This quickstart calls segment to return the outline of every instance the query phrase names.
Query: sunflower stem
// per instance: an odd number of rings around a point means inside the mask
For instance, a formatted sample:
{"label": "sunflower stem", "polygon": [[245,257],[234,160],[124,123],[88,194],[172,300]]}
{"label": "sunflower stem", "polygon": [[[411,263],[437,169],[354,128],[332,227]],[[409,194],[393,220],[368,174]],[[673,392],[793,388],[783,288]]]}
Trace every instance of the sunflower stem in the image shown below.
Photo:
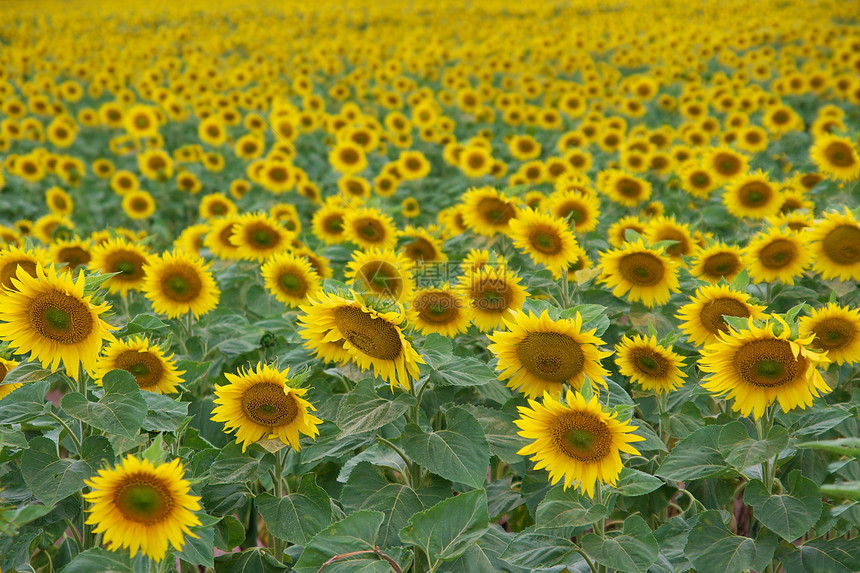
{"label": "sunflower stem", "polygon": [[[276,498],[282,498],[284,494],[283,485],[284,451],[287,449],[283,448],[275,453],[275,470],[273,478],[274,494]],[[284,552],[284,541],[275,536],[270,529],[269,534],[272,541],[272,550],[275,557],[279,562],[282,560]]]}
{"label": "sunflower stem", "polygon": [[[596,534],[598,534],[601,538],[605,538],[605,529],[606,521],[605,517],[598,520],[595,525],[594,529]],[[603,505],[603,493],[602,486],[598,483],[595,488],[595,504],[599,505]]]}
{"label": "sunflower stem", "polygon": [[70,427],[58,416],[52,411],[48,411],[48,416],[52,418],[58,422],[68,434],[74,443],[76,448],[77,454],[82,457],[82,447],[80,441]]}
{"label": "sunflower stem", "polygon": [[561,280],[561,289],[563,308],[566,309],[570,308],[569,283],[567,273],[567,268],[566,266],[562,273]]}
{"label": "sunflower stem", "polygon": [[589,566],[590,570],[594,573],[598,573],[598,570],[590,559],[584,551],[578,548],[574,548],[574,551],[582,556],[585,560]]}

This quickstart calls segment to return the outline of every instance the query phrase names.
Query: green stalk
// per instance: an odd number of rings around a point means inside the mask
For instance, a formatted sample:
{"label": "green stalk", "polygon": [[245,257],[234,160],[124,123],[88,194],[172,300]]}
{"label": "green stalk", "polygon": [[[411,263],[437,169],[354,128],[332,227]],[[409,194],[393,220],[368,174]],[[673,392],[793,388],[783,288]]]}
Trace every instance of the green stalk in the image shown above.
{"label": "green stalk", "polygon": [[[283,448],[275,454],[274,490],[275,497],[280,498],[284,497],[283,482],[284,452],[287,448]],[[272,543],[272,549],[275,557],[279,562],[282,561],[285,549],[285,542],[274,535],[270,529],[269,533]]]}

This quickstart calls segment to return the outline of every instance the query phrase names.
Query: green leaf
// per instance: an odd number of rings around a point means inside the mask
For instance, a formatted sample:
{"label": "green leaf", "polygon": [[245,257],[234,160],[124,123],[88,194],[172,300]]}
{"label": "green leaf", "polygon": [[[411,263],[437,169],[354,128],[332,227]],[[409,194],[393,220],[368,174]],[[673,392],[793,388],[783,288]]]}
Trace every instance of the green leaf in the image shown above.
{"label": "green leaf", "polygon": [[626,497],[632,497],[644,495],[652,492],[664,485],[663,481],[656,477],[636,469],[628,468],[622,468],[618,482],[614,489],[618,493]]}
{"label": "green leaf", "polygon": [[787,573],[855,573],[860,570],[860,553],[857,549],[857,539],[817,539],[806,543],[795,550],[783,555],[778,555]]}
{"label": "green leaf", "polygon": [[426,339],[421,349],[422,355],[431,371],[431,377],[435,383],[442,385],[461,386],[477,386],[486,384],[496,379],[495,373],[484,363],[472,357],[461,357],[453,355],[451,341],[435,333],[431,333]]}
{"label": "green leaf", "polygon": [[[300,558],[293,568],[296,573],[316,573],[323,564],[333,556],[354,551],[373,550],[377,545],[378,531],[385,517],[382,512],[365,510],[354,513],[342,520],[334,523],[314,536],[305,547]],[[377,557],[371,555],[370,560],[377,561]]]}
{"label": "green leaf", "polygon": [[432,472],[447,479],[474,487],[481,487],[486,480],[487,467],[489,463],[489,449],[481,426],[474,417],[461,407],[455,407],[446,411],[447,429],[436,432],[425,433],[417,424],[407,424],[403,432],[402,442],[405,453],[412,459]]}
{"label": "green leaf", "polygon": [[0,447],[10,446],[10,447],[18,449],[26,449],[28,445],[27,439],[24,433],[18,430],[12,429],[5,429],[0,426]]}
{"label": "green leaf", "polygon": [[141,569],[141,567],[135,568],[132,560],[129,556],[128,551],[111,551],[98,547],[84,551],[78,555],[62,569],[62,573],[92,573],[97,571],[101,573],[134,573],[137,569],[138,573]]}
{"label": "green leaf", "polygon": [[498,524],[490,524],[489,529],[476,543],[468,547],[466,551],[460,557],[441,566],[440,571],[446,573],[497,573],[501,572],[514,573],[526,573],[527,570],[513,566],[500,559],[500,556],[510,544],[513,534],[505,532]]}
{"label": "green leaf", "polygon": [[850,456],[855,458],[860,459],[860,438],[852,437],[829,440],[825,440],[804,442],[797,444],[796,448],[805,448],[818,449],[834,453],[838,455]]}
{"label": "green leaf", "polygon": [[256,505],[270,532],[277,537],[298,545],[304,545],[331,523],[332,518],[329,497],[325,490],[316,486],[314,474],[306,474],[302,479],[298,492],[278,498],[265,493],[256,497]]}
{"label": "green leaf", "polygon": [[381,397],[376,391],[373,379],[366,379],[359,382],[342,403],[337,413],[336,423],[342,434],[354,434],[375,430],[401,417],[416,400],[408,393],[399,392],[391,399]]}
{"label": "green leaf", "polygon": [[98,402],[91,402],[82,394],[74,392],[65,395],[61,402],[62,409],[75,418],[81,420],[98,429],[108,433],[130,438],[136,435],[141,427],[147,412],[147,404],[133,375],[125,370],[112,370],[103,377],[104,395]]}
{"label": "green leaf", "polygon": [[138,314],[115,336],[122,337],[142,333],[148,333],[153,332],[167,328],[169,324],[164,322],[156,316],[147,314]]}
{"label": "green leaf", "polygon": [[103,273],[105,274],[100,273],[89,274],[85,276],[84,290],[85,294],[93,293],[99,289],[101,285],[114,276],[120,274],[119,272],[109,273]]}
{"label": "green leaf", "polygon": [[752,568],[756,557],[756,549],[754,541],[750,538],[734,535],[728,530],[721,517],[720,512],[712,510],[703,512],[697,516],[697,521],[688,534],[685,554],[695,566],[699,573],[741,573]]}
{"label": "green leaf", "polygon": [[581,545],[586,554],[597,562],[615,570],[630,573],[645,572],[657,559],[659,549],[658,544],[645,520],[637,514],[625,520],[622,532],[610,532],[604,537],[591,533],[585,535],[582,539]]}
{"label": "green leaf", "polygon": [[718,442],[722,426],[706,426],[694,432],[676,444],[674,448],[662,462],[655,475],[669,480],[682,481],[707,478],[726,473],[726,462],[719,451]]}
{"label": "green leaf", "polygon": [[578,527],[592,524],[608,515],[608,510],[604,505],[596,504],[589,499],[577,493],[572,487],[565,491],[562,485],[558,484],[551,489],[544,499],[538,506],[535,514],[536,530]]}
{"label": "green leaf", "polygon": [[270,554],[267,549],[261,548],[253,548],[240,553],[232,554],[220,557],[216,561],[216,571],[230,573],[285,573],[288,569]]}
{"label": "green leaf", "polygon": [[166,453],[164,445],[163,434],[158,434],[149,447],[146,448],[142,453],[142,457],[154,465],[157,466],[165,462],[166,457]]}
{"label": "green leaf", "polygon": [[[27,421],[38,417],[49,411],[51,407],[50,402],[46,402],[46,397],[49,386],[49,381],[41,381],[30,384],[26,384],[14,390],[0,401],[0,420],[4,424],[9,424]],[[14,372],[17,368],[10,371]]]}
{"label": "green leaf", "polygon": [[209,484],[215,485],[219,484],[242,483],[256,480],[265,471],[265,467],[261,467],[262,460],[254,457],[248,453],[242,453],[241,448],[238,444],[232,443],[223,449],[213,463],[210,471]]}
{"label": "green leaf", "polygon": [[46,505],[52,507],[61,500],[81,490],[84,486],[84,480],[90,478],[103,463],[113,461],[113,454],[108,440],[102,436],[90,436],[82,444],[82,460],[59,458],[56,444],[48,438],[37,437],[30,440],[30,448],[23,452],[21,460],[21,473],[25,481],[35,496]]}
{"label": "green leaf", "polygon": [[185,535],[185,543],[181,551],[177,552],[177,556],[183,561],[192,565],[199,565],[214,568],[214,538],[215,526],[219,520],[211,516],[198,513],[200,519],[202,524],[191,528],[192,533],[197,537]]}
{"label": "green leaf", "polygon": [[501,559],[513,565],[526,568],[530,570],[546,567],[550,567],[557,564],[570,554],[574,546],[569,539],[558,536],[529,529],[517,534],[501,555]]}
{"label": "green leaf", "polygon": [[28,384],[40,381],[51,375],[51,371],[42,368],[38,362],[24,362],[14,368],[6,373],[2,380],[2,385],[13,384]]}
{"label": "green leaf", "polygon": [[750,276],[748,271],[745,267],[735,278],[732,282],[731,286],[734,290],[741,291],[745,291],[750,283]]}
{"label": "green leaf", "polygon": [[399,544],[399,532],[413,515],[424,510],[425,506],[412,488],[399,483],[389,483],[379,470],[366,461],[357,465],[351,473],[341,496],[341,501],[347,510],[374,510],[383,511],[386,517],[381,526],[379,534],[379,546],[384,547]]}
{"label": "green leaf", "polygon": [[486,493],[482,488],[447,499],[428,509],[412,516],[408,523],[400,532],[400,538],[403,543],[416,545],[422,548],[429,557],[432,564],[439,560],[446,561],[459,557],[487,531],[489,522]]}
{"label": "green leaf", "polygon": [[822,494],[832,498],[848,499],[858,501],[860,501],[860,481],[846,481],[835,484],[819,485],[819,489]]}
{"label": "green leaf", "polygon": [[757,440],[751,437],[745,425],[741,422],[736,421],[730,423],[723,427],[720,433],[718,445],[720,450],[727,462],[737,469],[742,470],[762,463],[767,460],[776,456],[788,446],[788,432],[781,426],[775,426],[771,428],[765,440]]}
{"label": "green leaf", "polygon": [[523,458],[517,452],[530,442],[518,435],[519,428],[513,422],[519,417],[513,412],[496,410],[480,406],[469,405],[465,407],[482,426],[491,454],[497,456],[503,461],[511,464],[521,462]]}
{"label": "green leaf", "polygon": [[744,493],[744,501],[753,507],[756,519],[787,541],[791,542],[800,537],[815,525],[822,511],[822,504],[818,487],[814,482],[802,476],[800,470],[794,470],[789,475],[787,481],[787,492],[777,495],[770,495],[762,481],[752,480],[746,487]]}
{"label": "green leaf", "polygon": [[188,402],[182,402],[171,397],[147,391],[140,392],[145,400],[147,407],[147,413],[142,425],[143,429],[147,431],[164,432],[175,432],[184,424],[188,416]]}

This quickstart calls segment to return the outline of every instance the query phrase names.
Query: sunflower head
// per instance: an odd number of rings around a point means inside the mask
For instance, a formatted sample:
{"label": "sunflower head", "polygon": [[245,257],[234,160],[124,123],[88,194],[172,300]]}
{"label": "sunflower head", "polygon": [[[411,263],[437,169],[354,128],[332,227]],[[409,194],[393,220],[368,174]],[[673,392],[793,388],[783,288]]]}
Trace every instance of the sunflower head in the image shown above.
{"label": "sunflower head", "polygon": [[832,303],[813,311],[810,316],[801,318],[799,322],[799,333],[802,338],[812,338],[811,347],[820,351],[826,351],[828,359],[840,365],[844,363],[853,364],[860,362],[860,311]]}
{"label": "sunflower head", "polygon": [[720,334],[728,331],[728,325],[723,316],[729,316],[743,318],[757,318],[766,308],[752,303],[748,294],[733,289],[726,285],[712,285],[699,288],[689,303],[681,307],[677,317],[683,321],[680,325],[681,330],[688,335],[691,342],[698,345],[702,345],[715,342]]}
{"label": "sunflower head", "polygon": [[220,292],[208,267],[198,256],[187,253],[180,249],[150,258],[144,267],[145,277],[143,291],[152,304],[155,311],[173,318],[191,311],[197,318],[217,307]]}
{"label": "sunflower head", "polygon": [[117,273],[106,281],[105,285],[111,292],[120,294],[124,296],[131,290],[139,290],[143,285],[145,275],[143,268],[146,264],[150,255],[146,249],[136,243],[128,241],[122,238],[112,238],[92,249],[92,258],[89,264],[91,270],[106,274]]}
{"label": "sunflower head", "polygon": [[97,365],[97,376],[96,383],[100,386],[105,375],[112,370],[126,370],[134,376],[141,390],[165,394],[177,392],[176,386],[182,382],[181,376],[185,372],[177,370],[175,362],[171,355],[165,355],[161,348],[153,344],[146,338],[133,337],[126,340],[116,341],[106,348]]}
{"label": "sunflower head", "polygon": [[807,233],[814,268],[826,279],[835,278],[842,280],[860,280],[860,224],[846,206],[844,213],[830,212],[825,214],[823,219],[816,222],[812,229]]}
{"label": "sunflower head", "polygon": [[641,238],[634,243],[626,243],[620,248],[603,253],[600,261],[604,271],[600,279],[611,287],[615,296],[627,295],[630,301],[641,301],[649,307],[659,304],[665,304],[669,299],[672,291],[680,291],[675,263],[669,258],[664,256],[662,248],[655,249],[645,246]]}
{"label": "sunflower head", "polygon": [[643,390],[651,390],[659,394],[673,391],[682,385],[687,375],[681,369],[684,365],[683,358],[674,353],[671,348],[666,348],[658,343],[655,336],[645,338],[637,334],[634,338],[624,336],[621,341],[616,347],[616,362],[621,373],[640,385]]}

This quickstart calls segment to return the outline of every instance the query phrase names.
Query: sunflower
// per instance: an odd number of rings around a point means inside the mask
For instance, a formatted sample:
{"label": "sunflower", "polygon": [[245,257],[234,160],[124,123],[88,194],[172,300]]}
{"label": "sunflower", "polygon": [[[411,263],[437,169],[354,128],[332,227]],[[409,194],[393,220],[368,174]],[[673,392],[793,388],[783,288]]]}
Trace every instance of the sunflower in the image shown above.
{"label": "sunflower", "polygon": [[637,216],[626,216],[619,219],[609,227],[607,234],[610,245],[620,248],[627,240],[626,236],[628,230],[633,231],[640,235],[644,235],[647,227],[645,223]]}
{"label": "sunflower", "polygon": [[620,344],[615,346],[616,356],[615,360],[621,374],[628,377],[634,382],[638,383],[642,389],[648,391],[652,390],[658,394],[672,392],[684,384],[684,379],[688,376],[681,369],[684,365],[684,359],[672,351],[672,347],[666,348],[658,343],[655,336],[645,338],[637,334],[634,338],[623,337]]}
{"label": "sunflower", "polygon": [[410,303],[409,321],[415,325],[423,334],[437,333],[452,338],[458,334],[468,331],[472,318],[472,313],[462,293],[450,288],[446,284],[438,288],[426,288],[415,292]]}
{"label": "sunflower", "polygon": [[846,206],[844,213],[833,212],[825,213],[824,218],[816,222],[812,229],[807,232],[810,250],[812,254],[813,266],[823,279],[838,278],[842,280],[849,280],[860,281],[860,224]]}
{"label": "sunflower", "polygon": [[770,317],[765,317],[763,325],[758,327],[753,320],[749,320],[747,329],[736,330],[730,326],[726,332],[720,333],[716,342],[707,345],[702,351],[699,368],[710,375],[701,383],[702,387],[715,394],[734,400],[732,409],[746,416],[752,414],[755,419],[762,417],[770,403],[778,402],[783,412],[812,405],[813,398],[831,391],[818,370],[818,365],[825,366],[831,361],[824,354],[811,351],[808,347],[813,340],[813,336],[790,340],[790,327],[778,317],[774,317],[781,327],[781,332],[776,334]]}
{"label": "sunflower", "polygon": [[554,485],[564,478],[564,490],[573,485],[592,498],[596,483],[615,485],[623,467],[620,452],[639,455],[639,451],[629,444],[646,439],[633,433],[638,427],[617,420],[617,413],[611,414],[603,409],[596,395],[587,401],[579,392],[568,390],[566,394],[566,404],[545,393],[542,403],[529,399],[529,407],[517,406],[521,417],[514,422],[521,430],[518,435],[534,441],[517,452],[521,455],[532,455],[531,460],[537,462],[535,469],[548,469],[550,483]]}
{"label": "sunflower", "polygon": [[129,192],[138,190],[140,186],[140,183],[137,175],[132,172],[125,170],[118,170],[111,177],[110,185],[112,190],[119,195],[124,195]]}
{"label": "sunflower", "polygon": [[567,384],[578,390],[586,378],[607,388],[604,378],[610,375],[599,362],[612,353],[598,349],[605,342],[593,334],[596,330],[582,332],[582,317],[578,312],[573,319],[551,320],[546,310],[538,317],[532,313],[514,312],[512,318],[503,320],[508,331],[497,331],[487,337],[493,342],[487,348],[499,359],[496,367],[500,380],[507,380],[507,387],[522,392],[527,398],[536,398],[546,393],[555,398],[561,396]]}
{"label": "sunflower", "polygon": [[521,278],[512,271],[508,271],[503,261],[502,264],[485,264],[479,268],[466,273],[461,277],[459,289],[465,296],[473,313],[473,322],[482,331],[487,332],[503,326],[505,315],[512,311],[517,311],[521,309],[527,295],[526,289],[520,284]]}
{"label": "sunflower", "polygon": [[176,386],[182,382],[181,376],[185,371],[178,371],[172,355],[165,356],[161,348],[153,344],[146,338],[134,337],[126,340],[118,340],[108,346],[99,360],[96,367],[96,384],[101,385],[105,375],[112,370],[124,370],[130,372],[135,378],[140,389],[161,394],[168,394],[177,392]]}
{"label": "sunflower", "polygon": [[46,204],[53,213],[60,216],[70,216],[74,210],[74,201],[68,192],[58,187],[52,187],[46,191]]}
{"label": "sunflower", "polygon": [[635,207],[650,198],[652,193],[652,186],[648,181],[634,176],[620,170],[609,170],[601,173],[601,177],[598,178],[598,188],[605,193],[615,202],[627,207]]}
{"label": "sunflower", "polygon": [[543,213],[530,210],[522,210],[517,219],[512,219],[509,224],[510,228],[509,233],[516,247],[527,253],[536,264],[541,264],[550,269],[556,279],[560,277],[563,271],[568,265],[576,260],[576,256],[573,250],[577,244],[576,239],[564,219],[558,217],[548,213]]}
{"label": "sunflower", "polygon": [[462,214],[465,225],[478,234],[492,236],[499,232],[507,233],[510,221],[517,217],[518,211],[515,201],[496,190],[489,187],[472,188],[464,194],[461,199],[463,207]]}
{"label": "sunflower", "polygon": [[7,290],[0,309],[0,339],[7,341],[17,354],[30,353],[30,359],[40,360],[43,367],[55,372],[62,361],[68,376],[78,380],[80,368],[91,373],[96,364],[103,340],[114,341],[114,337],[109,331],[114,328],[103,321],[100,315],[111,308],[105,303],[98,305],[91,303],[92,295],[84,296],[85,277],[82,271],[74,281],[71,272],[57,273],[56,268],[36,266],[36,276],[32,277],[24,267],[19,267],[12,281],[15,290]]}
{"label": "sunflower", "polygon": [[252,163],[250,166],[259,165],[259,173],[257,178],[249,176],[253,181],[257,182],[270,192],[277,194],[288,192],[296,186],[297,182],[297,177],[294,168],[289,164],[279,161],[262,159]]}
{"label": "sunflower", "polygon": [[728,186],[722,198],[723,202],[731,215],[740,218],[764,218],[778,214],[783,201],[782,196],[777,189],[769,180],[766,174],[760,170],[734,178]]}
{"label": "sunflower", "polygon": [[134,190],[125,194],[122,199],[122,206],[123,210],[129,218],[136,220],[146,219],[154,214],[156,209],[156,203],[151,194],[143,190]]}
{"label": "sunflower", "polygon": [[850,139],[830,134],[823,134],[816,139],[810,151],[811,158],[820,171],[834,179],[845,181],[853,181],[860,177],[860,155]]}
{"label": "sunflower", "polygon": [[367,161],[363,147],[356,143],[349,141],[341,141],[330,152],[328,158],[331,165],[334,170],[344,174],[356,174],[364,170],[367,166]]}
{"label": "sunflower", "polygon": [[362,202],[371,197],[371,183],[364,178],[352,175],[344,175],[337,181],[338,190],[346,197]]}
{"label": "sunflower", "polygon": [[236,375],[225,373],[228,384],[215,387],[215,407],[210,418],[214,421],[225,423],[225,433],[236,429],[236,443],[242,443],[243,453],[250,444],[264,438],[281,440],[284,444],[288,444],[296,451],[300,450],[300,433],[313,438],[320,433],[317,427],[323,421],[310,413],[317,409],[304,398],[308,389],[290,387],[289,367],[281,371],[269,365],[258,364],[256,369],[242,370]]}
{"label": "sunflower", "polygon": [[325,243],[330,245],[344,242],[346,238],[344,234],[344,218],[348,209],[340,199],[336,198],[330,198],[314,213],[311,224],[314,235]]}
{"label": "sunflower", "polygon": [[646,229],[645,238],[652,244],[668,240],[675,241],[675,244],[665,247],[665,251],[669,256],[679,262],[683,256],[692,255],[698,248],[693,238],[692,232],[687,224],[678,222],[672,217],[659,216],[649,222]]}
{"label": "sunflower", "polygon": [[183,478],[184,470],[178,458],[156,467],[147,459],[139,460],[130,454],[112,469],[99,470],[99,476],[84,481],[93,490],[82,495],[91,505],[86,523],[95,526],[92,532],[102,534],[108,549],[115,551],[120,548],[129,548],[132,558],[139,552],[156,561],[161,561],[167,552],[169,542],[176,550],[181,550],[185,543],[183,535],[198,538],[189,528],[201,524],[200,519],[192,512],[200,510],[199,497],[189,495],[190,483]]}
{"label": "sunflower", "polygon": [[797,234],[789,230],[783,230],[776,227],[756,234],[744,249],[744,262],[752,279],[757,282],[770,282],[778,280],[789,285],[794,284],[794,278],[802,274],[811,261],[811,256],[806,237]]}
{"label": "sunflower", "polygon": [[708,168],[697,162],[691,161],[681,165],[678,172],[681,188],[691,196],[699,198],[708,198],[710,194],[720,186],[719,182],[712,174]]}
{"label": "sunflower", "polygon": [[727,147],[718,147],[707,153],[704,159],[704,164],[719,183],[726,183],[740,176],[748,171],[749,161],[747,157]]}
{"label": "sunflower", "polygon": [[[443,262],[448,260],[447,256],[442,250],[442,242],[432,234],[429,230],[419,227],[407,226],[401,233],[401,238],[404,239],[401,249],[404,255],[413,262],[422,263]],[[435,230],[434,226],[430,227]]]}
{"label": "sunflower", "polygon": [[230,216],[237,214],[238,210],[234,202],[229,199],[222,193],[212,193],[202,198],[199,207],[199,214],[201,219],[207,219],[215,217]]}
{"label": "sunflower", "polygon": [[168,153],[161,149],[149,149],[142,152],[138,157],[138,163],[140,171],[143,175],[149,179],[160,181],[166,181],[172,177],[174,169],[173,161]]}
{"label": "sunflower", "polygon": [[728,245],[721,243],[716,243],[698,251],[694,257],[689,272],[696,277],[716,284],[722,280],[730,282],[743,270],[744,266],[742,260],[742,249],[735,245]]}
{"label": "sunflower", "polygon": [[283,252],[275,254],[264,262],[261,271],[266,288],[281,302],[293,308],[308,302],[309,296],[315,296],[322,287],[321,279],[306,258],[293,254]]}
{"label": "sunflower", "polygon": [[237,255],[243,259],[261,261],[276,253],[288,248],[293,235],[281,226],[277,220],[265,213],[245,213],[235,219],[229,241],[237,248]]}
{"label": "sunflower", "polygon": [[345,238],[363,249],[377,248],[382,249],[395,249],[398,233],[392,218],[375,208],[349,209],[344,215],[343,220],[344,234]]}
{"label": "sunflower", "polygon": [[220,292],[208,267],[200,257],[178,250],[172,252],[166,252],[160,256],[151,256],[144,266],[145,277],[143,291],[145,295],[151,302],[154,310],[171,318],[175,318],[184,313],[191,312],[198,318],[217,307]]}
{"label": "sunflower", "polygon": [[238,220],[238,216],[230,216],[211,220],[208,223],[208,230],[202,244],[206,247],[217,257],[224,260],[236,260],[240,258],[239,249],[231,240],[236,225]]}
{"label": "sunflower", "polygon": [[92,247],[90,241],[74,238],[69,240],[61,239],[52,244],[49,249],[49,256],[52,262],[61,265],[65,265],[64,270],[73,271],[79,267],[86,267],[91,260],[92,256],[91,251]]}
{"label": "sunflower", "polygon": [[126,296],[130,290],[140,290],[143,285],[145,276],[143,268],[147,262],[150,254],[146,248],[136,243],[120,238],[113,238],[93,248],[89,268],[104,274],[119,273],[108,279],[104,284],[110,292]]}
{"label": "sunflower", "polygon": [[593,193],[588,194],[575,190],[564,189],[551,194],[546,203],[546,209],[555,217],[571,221],[575,231],[579,233],[584,233],[594,230],[599,222],[600,210],[600,199]]}
{"label": "sunflower", "polygon": [[124,126],[128,134],[133,137],[140,138],[146,138],[158,135],[158,117],[155,111],[151,106],[139,105],[135,105],[125,112],[123,120]]}
{"label": "sunflower", "polygon": [[5,359],[0,356],[0,400],[24,384],[18,383],[3,384],[3,381],[8,372],[15,368],[19,363],[15,361]]}
{"label": "sunflower", "polygon": [[827,352],[827,358],[839,365],[844,363],[853,364],[860,362],[860,311],[830,303],[824,307],[812,311],[811,316],[799,318],[799,333],[802,338],[814,337],[809,346]]}
{"label": "sunflower", "polygon": [[17,290],[14,285],[12,279],[16,277],[19,268],[24,270],[28,275],[34,278],[37,276],[36,270],[37,266],[44,266],[50,262],[48,254],[44,249],[37,248],[29,249],[22,249],[15,245],[7,245],[4,249],[0,250],[0,298],[8,290],[13,291]]}
{"label": "sunflower", "polygon": [[206,224],[197,224],[186,227],[174,241],[174,247],[199,256],[204,242],[204,238],[211,228]]}
{"label": "sunflower", "polygon": [[[392,388],[396,385],[408,390],[411,386],[410,377],[417,379],[419,375],[418,364],[424,361],[403,334],[400,326],[405,318],[400,312],[379,312],[367,306],[358,294],[353,293],[353,301],[331,294],[321,293],[315,298],[311,298],[310,304],[300,307],[304,314],[299,316],[300,334],[307,341],[305,346],[315,351],[316,356],[332,361],[341,361],[344,351],[363,372],[373,367],[374,374],[389,382]],[[340,345],[342,351],[331,350],[332,343]]]}
{"label": "sunflower", "polygon": [[397,303],[405,303],[411,295],[414,289],[414,281],[412,275],[412,261],[403,254],[397,254],[391,250],[370,249],[366,251],[354,251],[345,271],[345,276],[347,283],[353,289],[365,296],[371,296]]}
{"label": "sunflower", "polygon": [[726,285],[708,285],[698,289],[688,304],[681,307],[676,317],[683,321],[679,326],[693,344],[701,346],[717,341],[717,335],[728,330],[728,326],[723,317],[728,316],[756,319],[766,308],[750,303],[750,296],[745,293],[735,290]]}
{"label": "sunflower", "polygon": [[310,249],[306,248],[293,249],[293,254],[306,259],[310,264],[313,269],[321,279],[331,278],[332,272],[329,260],[322,256],[317,254]]}
{"label": "sunflower", "polygon": [[640,301],[648,307],[665,304],[669,299],[672,291],[680,292],[676,266],[673,261],[663,255],[663,248],[655,249],[646,246],[640,238],[634,243],[626,243],[620,248],[604,252],[601,256],[601,266],[603,270],[600,280],[613,289],[613,294],[618,297],[626,294],[631,302]]}
{"label": "sunflower", "polygon": [[491,173],[493,168],[494,162],[490,149],[480,146],[473,146],[471,145],[466,147],[460,152],[459,157],[458,166],[465,176],[471,178],[477,178],[482,177]]}

